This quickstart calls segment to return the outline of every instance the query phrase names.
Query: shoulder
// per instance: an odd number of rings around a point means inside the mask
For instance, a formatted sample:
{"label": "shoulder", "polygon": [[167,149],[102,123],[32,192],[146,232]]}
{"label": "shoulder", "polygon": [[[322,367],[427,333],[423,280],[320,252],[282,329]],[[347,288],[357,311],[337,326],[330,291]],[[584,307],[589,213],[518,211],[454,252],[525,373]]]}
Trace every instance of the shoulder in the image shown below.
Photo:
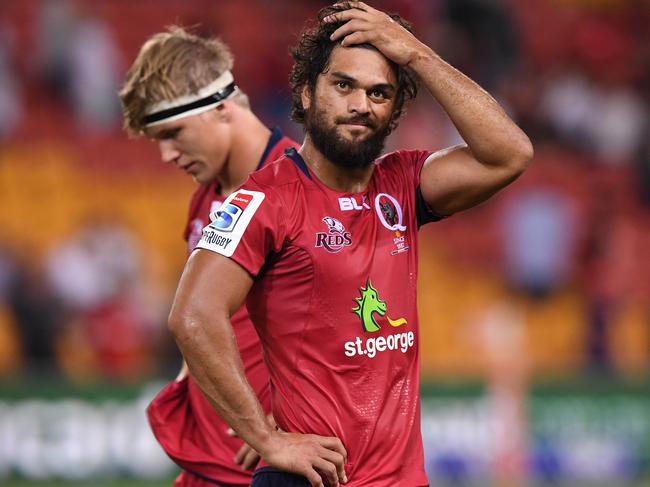
{"label": "shoulder", "polygon": [[301,146],[299,144],[289,137],[283,136],[278,142],[271,150],[268,155],[267,161],[274,161],[284,156],[285,150],[291,148],[297,149]]}
{"label": "shoulder", "polygon": [[250,175],[243,187],[256,186],[260,188],[266,188],[273,189],[280,193],[288,192],[293,187],[301,185],[301,172],[292,159],[285,155],[278,159],[264,166],[264,167]]}
{"label": "shoulder", "polygon": [[407,165],[412,165],[423,161],[432,154],[432,151],[426,150],[413,150],[403,149],[388,153],[377,159],[376,164],[387,168],[392,168]]}

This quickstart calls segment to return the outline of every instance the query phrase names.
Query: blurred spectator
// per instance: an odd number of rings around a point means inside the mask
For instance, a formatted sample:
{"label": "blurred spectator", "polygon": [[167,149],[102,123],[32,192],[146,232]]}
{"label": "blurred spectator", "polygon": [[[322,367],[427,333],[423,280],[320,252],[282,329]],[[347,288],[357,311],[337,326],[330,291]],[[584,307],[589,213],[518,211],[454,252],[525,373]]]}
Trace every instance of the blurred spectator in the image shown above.
{"label": "blurred spectator", "polygon": [[504,105],[512,111],[511,115],[522,129],[534,143],[537,148],[551,137],[548,125],[540,115],[540,94],[542,90],[543,82],[542,75],[538,67],[533,66],[527,62],[523,62],[516,67],[510,76],[502,80],[495,94]]}
{"label": "blurred spectator", "polygon": [[5,18],[3,14],[3,7],[0,3],[0,115],[0,141],[6,140],[13,135],[21,119],[23,110],[22,97],[19,79],[17,76],[15,62],[15,44],[14,39],[15,33],[11,25]]}
{"label": "blurred spectator", "polygon": [[119,126],[120,114],[120,108],[117,93],[120,83],[119,53],[110,29],[106,23],[89,9],[80,9],[71,36],[70,61],[70,94],[76,114],[82,127],[94,129],[108,129]]}
{"label": "blurred spectator", "polygon": [[139,274],[140,256],[137,242],[125,229],[111,223],[100,221],[81,228],[71,238],[52,250],[47,259],[48,276],[57,294],[69,309],[93,309],[121,292],[132,292],[137,288]]}
{"label": "blurred spectator", "polygon": [[18,335],[18,329],[11,305],[12,292],[15,287],[15,281],[17,277],[18,265],[16,256],[9,248],[5,247],[0,242],[0,375],[12,375],[20,365],[20,345]]}
{"label": "blurred spectator", "polygon": [[11,284],[10,293],[10,308],[14,316],[20,339],[24,365],[28,371],[42,373],[49,375],[57,371],[54,349],[57,335],[60,331],[63,317],[61,304],[50,288],[44,276],[39,262],[29,260],[15,267],[15,274]]}
{"label": "blurred spectator", "polygon": [[643,142],[636,157],[637,183],[642,203],[645,205],[646,209],[650,209],[650,119],[647,119],[644,130]]}
{"label": "blurred spectator", "polygon": [[643,127],[648,115],[642,100],[638,94],[625,85],[614,85],[594,82],[583,73],[574,69],[557,75],[550,79],[542,98],[542,112],[556,132],[564,142],[578,147],[597,156],[596,160],[611,164],[628,164],[642,143]]}
{"label": "blurred spectator", "polygon": [[137,242],[127,230],[109,221],[98,221],[82,228],[66,242],[53,249],[47,260],[48,277],[55,291],[66,306],[68,313],[65,329],[59,341],[59,356],[66,371],[73,376],[81,377],[96,374],[106,377],[128,380],[136,379],[150,371],[152,351],[159,341],[158,314],[142,291],[140,268],[142,257]]}
{"label": "blurred spectator", "polygon": [[[612,329],[624,307],[626,300],[634,299],[635,295],[637,269],[644,267],[638,262],[644,251],[638,252],[637,245],[639,238],[634,219],[626,213],[622,195],[607,191],[606,184],[601,183],[591,186],[589,213],[586,218],[586,234],[582,249],[580,266],[583,271],[583,288],[585,295],[587,327],[588,331],[586,343],[587,357],[587,372],[602,374],[612,372],[612,364],[610,348]],[[608,192],[610,197],[603,198]]]}
{"label": "blurred spectator", "polygon": [[511,197],[502,215],[504,252],[505,256],[506,274],[514,286],[520,291],[534,298],[543,298],[565,286],[571,278],[571,260],[576,237],[576,223],[572,214],[569,200],[559,189],[540,186],[517,193]]}
{"label": "blurred spectator", "polygon": [[49,94],[57,96],[62,100],[67,99],[69,92],[70,70],[70,51],[74,22],[73,8],[70,0],[44,0],[40,5],[36,33],[36,70],[40,79],[45,85]]}
{"label": "blurred spectator", "polygon": [[591,81],[581,72],[572,68],[554,75],[548,82],[541,97],[540,111],[561,141],[586,151],[590,150],[590,137],[588,126],[590,118],[594,116],[595,92]]}
{"label": "blurred spectator", "polygon": [[48,0],[41,5],[37,43],[37,71],[50,92],[71,105],[80,127],[91,131],[115,128],[119,123],[119,103],[117,92],[121,75],[119,62],[120,56],[115,40],[108,25],[94,10],[98,5],[83,1],[73,2],[66,0]]}
{"label": "blurred spectator", "polygon": [[594,100],[589,118],[587,122],[587,130],[590,137],[589,143],[593,146],[593,151],[602,162],[612,164],[629,164],[634,156],[638,152],[642,139],[644,125],[648,116],[647,109],[639,95],[628,86],[620,85],[613,85],[601,83],[595,87]]}
{"label": "blurred spectator", "polygon": [[447,17],[451,28],[450,32],[452,39],[446,39],[445,43],[439,46],[444,58],[474,79],[486,89],[492,91],[503,78],[507,78],[511,70],[516,63],[519,55],[517,38],[513,30],[513,23],[508,10],[498,2],[489,2],[482,0],[446,0]]}

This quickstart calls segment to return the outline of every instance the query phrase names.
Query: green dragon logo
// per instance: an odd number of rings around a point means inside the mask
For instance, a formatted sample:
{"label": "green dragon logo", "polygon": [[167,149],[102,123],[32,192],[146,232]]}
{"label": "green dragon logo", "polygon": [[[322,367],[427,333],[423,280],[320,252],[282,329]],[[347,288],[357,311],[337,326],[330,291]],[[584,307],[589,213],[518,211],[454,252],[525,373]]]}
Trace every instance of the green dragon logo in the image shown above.
{"label": "green dragon logo", "polygon": [[351,310],[360,317],[364,331],[371,332],[379,331],[381,328],[373,315],[375,312],[381,316],[385,315],[387,307],[386,303],[379,298],[377,291],[372,285],[369,278],[366,280],[366,286],[359,288],[361,295],[362,296],[354,299],[359,305]]}

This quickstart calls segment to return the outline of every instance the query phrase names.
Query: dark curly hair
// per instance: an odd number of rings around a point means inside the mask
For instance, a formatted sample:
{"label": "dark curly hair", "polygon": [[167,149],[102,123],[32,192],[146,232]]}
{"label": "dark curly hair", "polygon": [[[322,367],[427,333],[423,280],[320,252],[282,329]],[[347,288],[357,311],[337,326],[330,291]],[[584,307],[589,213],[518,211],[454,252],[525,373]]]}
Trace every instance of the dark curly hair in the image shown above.
{"label": "dark curly hair", "polygon": [[[291,54],[295,62],[292,68],[289,79],[292,92],[292,120],[302,124],[305,120],[305,110],[302,104],[301,94],[303,88],[306,84],[310,91],[314,92],[318,76],[326,71],[329,65],[330,57],[333,50],[341,41],[330,41],[331,34],[345,23],[343,22],[324,23],[323,18],[346,9],[346,4],[336,4],[321,9],[318,14],[318,25],[303,32],[296,46],[291,49]],[[398,120],[403,113],[405,100],[414,99],[417,94],[417,84],[415,76],[408,68],[399,65],[389,60],[397,78],[398,87],[396,93],[395,106],[389,126],[389,131],[395,130]],[[393,14],[389,16],[412,33],[411,25],[397,14]],[[373,49],[377,49],[369,44],[361,44],[353,46]]]}

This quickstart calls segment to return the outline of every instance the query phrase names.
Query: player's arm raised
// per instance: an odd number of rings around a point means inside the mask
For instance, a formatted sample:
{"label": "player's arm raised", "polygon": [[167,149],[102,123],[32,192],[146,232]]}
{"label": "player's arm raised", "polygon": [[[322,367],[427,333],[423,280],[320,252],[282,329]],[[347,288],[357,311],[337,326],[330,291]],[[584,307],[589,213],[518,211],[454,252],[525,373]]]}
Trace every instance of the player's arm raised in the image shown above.
{"label": "player's arm raised", "polygon": [[424,85],[446,112],[467,144],[446,149],[433,154],[425,164],[421,174],[421,189],[424,199],[436,213],[447,215],[473,206],[485,200],[517,178],[525,169],[533,156],[533,149],[530,140],[488,93],[466,76],[445,62],[430,48],[418,40],[415,36],[384,13],[361,2],[340,2],[348,8],[324,20],[332,22],[341,21],[347,22],[333,33],[332,39],[339,39],[346,46],[363,43],[370,43],[395,63],[409,68],[418,75]]}
{"label": "player's arm raised", "polygon": [[346,461],[346,452],[340,440],[335,438],[281,432],[276,430],[268,420],[253,390],[247,382],[230,320],[230,316],[241,306],[253,283],[251,276],[235,262],[214,252],[198,249],[191,255],[181,277],[169,318],[169,327],[189,367],[191,374],[221,416],[228,422],[241,438],[254,448],[269,465],[305,476],[313,486],[323,486],[323,478],[331,487],[347,481],[343,467]]}

